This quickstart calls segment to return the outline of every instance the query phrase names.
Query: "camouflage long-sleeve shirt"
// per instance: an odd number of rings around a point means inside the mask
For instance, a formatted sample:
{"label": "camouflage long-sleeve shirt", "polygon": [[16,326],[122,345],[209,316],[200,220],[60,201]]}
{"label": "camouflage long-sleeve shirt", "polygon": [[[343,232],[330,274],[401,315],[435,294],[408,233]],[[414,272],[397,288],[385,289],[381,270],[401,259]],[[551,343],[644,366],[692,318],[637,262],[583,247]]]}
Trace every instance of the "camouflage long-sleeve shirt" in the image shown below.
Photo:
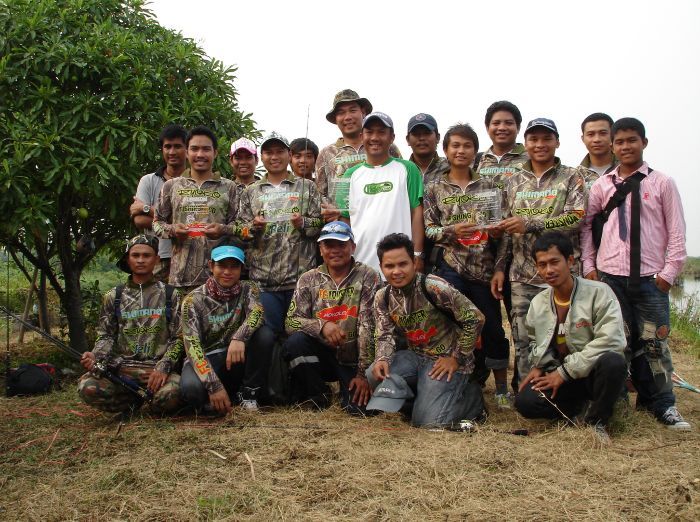
{"label": "camouflage long-sleeve shirt", "polygon": [[[445,172],[449,170],[450,166],[448,160],[439,156],[436,151],[431,162],[426,170],[421,172],[423,179],[424,187],[426,185],[440,180]],[[413,153],[408,159],[418,166],[416,162]]]}
{"label": "camouflage long-sleeve shirt", "polygon": [[[476,281],[489,282],[494,272],[494,256],[489,244],[489,234],[484,228],[476,231],[468,238],[457,238],[455,230],[458,223],[485,224],[489,214],[498,216],[502,203],[502,191],[498,189],[492,178],[484,178],[472,171],[472,179],[464,189],[449,180],[449,171],[441,176],[440,180],[426,186],[424,197],[424,216],[426,236],[435,242],[436,246],[443,248],[443,259],[448,265],[465,279]],[[495,201],[499,204],[498,213],[489,212],[487,205]]]}
{"label": "camouflage long-sleeve shirt", "polygon": [[475,169],[480,176],[486,178],[492,178],[498,188],[503,189],[508,179],[521,168],[530,159],[523,144],[516,143],[511,151],[507,152],[499,159],[493,152],[491,148],[484,152],[478,165]]}
{"label": "camouflage long-sleeve shirt", "polygon": [[373,359],[375,350],[374,341],[374,319],[373,310],[375,294],[382,285],[379,274],[370,267],[356,261],[348,274],[338,285],[329,274],[325,264],[302,275],[297,284],[286,319],[286,328],[288,335],[300,331],[325,343],[321,330],[327,322],[336,322],[346,334],[346,341],[336,350],[337,361],[342,365],[357,366],[358,375],[362,375]]}
{"label": "camouflage long-sleeve shirt", "polygon": [[[426,288],[440,309],[436,309],[423,293],[420,282],[421,274],[417,274],[415,280],[405,287],[397,289],[387,285],[377,292],[374,303],[376,327],[376,360],[390,360],[395,351],[395,332],[401,332],[406,338],[410,349],[420,354],[436,359],[440,356],[454,356],[459,362],[459,371],[469,373],[473,370],[474,364],[473,350],[484,323],[484,316],[472,302],[441,278],[433,275],[426,276]],[[452,312],[459,327],[445,315],[443,310]],[[389,292],[388,307],[385,296],[385,292]]]}
{"label": "camouflage long-sleeve shirt", "polygon": [[[366,154],[363,144],[357,150],[352,146],[345,143],[341,136],[335,143],[322,148],[316,161],[316,183],[320,194],[325,202],[335,203],[336,199],[335,194],[329,194],[329,179],[340,178],[350,168],[366,160]],[[392,157],[401,158],[400,150],[393,143],[390,147],[389,153]]]}
{"label": "camouflage long-sleeve shirt", "polygon": [[179,324],[179,297],[175,291],[171,298],[171,319],[169,323],[166,319],[166,289],[164,283],[152,279],[145,284],[134,284],[130,276],[123,288],[118,317],[115,313],[116,287],[110,290],[103,298],[100,320],[97,329],[97,338],[93,352],[98,360],[110,357],[120,357],[127,361],[152,361],[159,372],[170,373],[183,356],[183,346],[177,335]]}
{"label": "camouflage long-sleeve shirt", "polygon": [[181,335],[186,353],[196,373],[210,395],[218,391],[224,387],[207,361],[205,354],[217,349],[227,349],[232,339],[246,343],[263,323],[263,310],[259,297],[259,289],[255,283],[241,280],[238,284],[239,291],[232,300],[224,302],[214,299],[209,293],[205,284],[190,292],[183,300],[181,315]]}
{"label": "camouflage long-sleeve shirt", "polygon": [[568,234],[574,245],[574,256],[577,261],[574,267],[574,275],[578,274],[580,251],[578,232],[584,216],[585,182],[580,169],[563,166],[558,158],[555,158],[555,164],[539,178],[532,173],[532,164],[528,161],[518,173],[513,174],[506,184],[504,218],[516,216],[522,218],[525,222],[526,234],[505,234],[499,245],[496,263],[496,270],[503,271],[508,262],[512,260],[509,280],[534,285],[545,285],[537,273],[533,253],[534,242],[545,231],[555,230]]}
{"label": "camouflage long-sleeve shirt", "polygon": [[[316,241],[323,223],[321,217],[320,196],[316,187],[312,181],[300,178],[290,173],[286,179],[277,187],[271,184],[266,176],[261,180],[247,187],[242,194],[240,201],[237,232],[240,238],[251,243],[245,252],[251,280],[256,281],[263,291],[293,290],[300,275],[314,267],[316,252]],[[304,219],[301,230],[294,227],[290,219],[293,213],[300,213]],[[253,221],[256,216],[262,216],[268,221],[262,230],[253,229]]]}
{"label": "camouflage long-sleeve shirt", "polygon": [[[235,231],[235,221],[238,208],[238,193],[235,183],[215,172],[213,178],[205,181],[200,185],[190,177],[188,169],[179,177],[167,181],[163,186],[155,213],[153,228],[156,235],[162,238],[173,238],[173,250],[170,269],[170,284],[179,287],[189,287],[203,284],[208,277],[208,264],[210,251],[217,240],[209,240],[204,233],[204,226],[214,223],[225,225],[225,234],[232,235]],[[184,241],[178,240],[174,233],[174,226],[177,222],[188,226],[189,236]]]}

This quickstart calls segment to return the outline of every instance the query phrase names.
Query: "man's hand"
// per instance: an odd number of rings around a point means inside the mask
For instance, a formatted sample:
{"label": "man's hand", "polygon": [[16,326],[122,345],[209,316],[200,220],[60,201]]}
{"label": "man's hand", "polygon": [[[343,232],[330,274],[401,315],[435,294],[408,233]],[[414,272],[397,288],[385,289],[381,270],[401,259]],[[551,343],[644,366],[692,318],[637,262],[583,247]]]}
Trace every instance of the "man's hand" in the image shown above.
{"label": "man's hand", "polygon": [[303,226],[303,218],[301,214],[299,213],[294,213],[291,218],[291,222],[294,227],[298,230],[301,230]]}
{"label": "man's hand", "polygon": [[157,370],[154,370],[149,377],[147,385],[148,390],[155,394],[165,383],[168,377],[168,374]]}
{"label": "man's hand", "polygon": [[523,380],[519,387],[518,391],[520,392],[525,389],[526,385],[532,381],[533,379],[541,377],[544,373],[542,369],[533,367],[527,375]]}
{"label": "man's hand", "polygon": [[505,276],[504,272],[500,271],[496,271],[492,277],[491,282],[491,293],[495,299],[499,300],[503,300],[503,288],[505,280]]}
{"label": "man's hand", "polygon": [[175,237],[178,241],[183,242],[189,237],[189,231],[186,225],[182,223],[175,223],[172,230],[175,235]]}
{"label": "man's hand", "polygon": [[223,387],[222,389],[214,393],[209,395],[209,399],[212,407],[220,414],[224,415],[232,411],[232,407],[230,399],[226,391]]}
{"label": "man's hand", "polygon": [[143,213],[143,208],[145,204],[143,201],[134,196],[134,200],[129,209],[130,215],[132,217]]}
{"label": "man's hand", "polygon": [[88,371],[92,371],[94,367],[96,362],[96,358],[93,352],[86,351],[82,355],[80,361],[81,365]]}
{"label": "man's hand", "polygon": [[337,347],[341,346],[346,340],[347,336],[344,330],[339,326],[335,323],[329,321],[323,325],[321,332],[322,335],[328,344]]}
{"label": "man's hand", "polygon": [[659,276],[657,275],[655,279],[655,283],[658,289],[665,293],[669,293],[669,292],[671,288],[671,284]]}
{"label": "man's hand", "polygon": [[205,227],[204,232],[206,236],[210,239],[217,239],[224,235],[225,229],[223,224],[214,223],[210,223]]}
{"label": "man's hand", "polygon": [[526,231],[526,223],[523,218],[518,216],[514,216],[504,220],[499,223],[499,227],[505,232],[509,234],[513,234],[515,233],[524,234]]}
{"label": "man's hand", "polygon": [[228,348],[226,360],[226,369],[230,371],[232,364],[244,363],[245,359],[245,345],[242,341],[236,340],[231,340]]}
{"label": "man's hand", "polygon": [[364,407],[369,401],[371,394],[371,390],[368,381],[365,376],[358,375],[350,381],[348,388],[349,393],[354,391],[352,402]]}
{"label": "man's hand", "polygon": [[592,270],[592,271],[585,275],[585,278],[589,280],[598,281],[599,281],[597,270]]}
{"label": "man's hand", "polygon": [[457,238],[466,238],[470,236],[479,229],[479,226],[471,223],[457,223],[454,230]]}
{"label": "man's hand", "polygon": [[263,216],[255,216],[254,220],[252,225],[254,229],[259,231],[263,229],[266,225],[266,221]]}
{"label": "man's hand", "polygon": [[445,375],[447,375],[447,382],[450,382],[452,376],[458,368],[459,364],[456,358],[452,356],[442,356],[437,359],[428,375],[431,379],[440,380]]}
{"label": "man's hand", "polygon": [[533,386],[533,390],[538,391],[542,391],[550,389],[552,390],[551,398],[554,399],[560,386],[565,382],[563,378],[558,371],[555,370],[545,375],[532,379]]}
{"label": "man's hand", "polygon": [[379,360],[381,361],[376,361],[372,367],[372,374],[375,379],[381,381],[390,376],[389,373],[389,365],[388,361],[384,360]]}
{"label": "man's hand", "polygon": [[329,203],[321,203],[321,215],[323,219],[326,223],[333,221],[336,221],[340,219],[340,210],[335,207]]}

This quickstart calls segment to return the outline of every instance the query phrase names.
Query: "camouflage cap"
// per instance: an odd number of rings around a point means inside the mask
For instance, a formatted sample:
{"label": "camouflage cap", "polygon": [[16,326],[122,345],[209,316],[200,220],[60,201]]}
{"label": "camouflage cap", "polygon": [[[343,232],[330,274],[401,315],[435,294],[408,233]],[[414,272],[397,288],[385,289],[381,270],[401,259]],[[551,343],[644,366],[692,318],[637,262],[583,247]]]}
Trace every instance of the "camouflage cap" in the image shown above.
{"label": "camouflage cap", "polygon": [[372,105],[368,99],[359,97],[358,93],[350,89],[345,89],[340,91],[335,95],[331,111],[327,113],[326,118],[330,123],[335,124],[335,113],[338,105],[342,103],[353,102],[357,102],[363,110],[365,114],[372,112]]}
{"label": "camouflage cap", "polygon": [[262,142],[260,146],[261,152],[265,147],[268,142],[275,141],[281,142],[288,150],[290,148],[288,140],[282,135],[274,131],[273,131],[265,137]]}
{"label": "camouflage cap", "polygon": [[151,247],[155,252],[157,254],[159,250],[159,240],[156,236],[141,234],[128,240],[126,244],[126,250],[116,264],[118,268],[131,275],[132,271],[128,264],[128,255],[130,250],[137,245],[146,245]]}

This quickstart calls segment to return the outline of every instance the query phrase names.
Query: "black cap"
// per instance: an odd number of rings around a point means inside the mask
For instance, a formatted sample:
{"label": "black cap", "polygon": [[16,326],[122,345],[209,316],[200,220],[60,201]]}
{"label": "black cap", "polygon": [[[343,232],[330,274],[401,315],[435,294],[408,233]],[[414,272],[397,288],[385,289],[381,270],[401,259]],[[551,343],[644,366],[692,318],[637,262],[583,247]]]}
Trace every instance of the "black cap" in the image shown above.
{"label": "black cap", "polygon": [[436,121],[434,117],[429,114],[424,113],[420,113],[415,115],[409,120],[407,133],[411,134],[410,133],[415,127],[420,126],[424,126],[433,132],[438,132],[438,126]]}

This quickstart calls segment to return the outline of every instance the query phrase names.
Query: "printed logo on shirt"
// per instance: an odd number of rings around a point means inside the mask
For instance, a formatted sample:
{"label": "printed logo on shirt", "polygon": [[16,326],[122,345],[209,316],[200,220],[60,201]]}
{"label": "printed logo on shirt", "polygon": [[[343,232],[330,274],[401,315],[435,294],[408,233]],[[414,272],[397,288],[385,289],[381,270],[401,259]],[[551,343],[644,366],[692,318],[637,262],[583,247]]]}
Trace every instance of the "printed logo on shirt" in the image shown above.
{"label": "printed logo on shirt", "polygon": [[493,166],[491,167],[485,167],[479,170],[478,173],[483,176],[503,175],[507,177],[511,176],[519,170],[519,165],[510,165],[512,166],[500,167]]}
{"label": "printed logo on shirt", "polygon": [[330,321],[343,321],[349,318],[349,317],[358,318],[358,309],[357,305],[350,307],[346,304],[336,306],[327,308],[316,313],[317,317],[323,320]]}
{"label": "printed logo on shirt", "polygon": [[217,199],[221,197],[221,193],[217,191],[213,190],[198,189],[192,188],[181,188],[176,191],[178,196],[201,197],[212,198]]}
{"label": "printed logo on shirt", "polygon": [[552,205],[547,207],[533,208],[515,208],[514,211],[515,214],[521,216],[526,216],[547,215],[552,213],[554,209]]}
{"label": "printed logo on shirt", "polygon": [[417,311],[405,316],[403,316],[396,314],[392,315],[392,319],[398,326],[406,328],[415,325],[419,324],[427,318],[427,310],[419,310]]}
{"label": "printed logo on shirt", "polygon": [[556,198],[558,191],[557,189],[548,189],[541,191],[520,191],[516,192],[516,200],[521,199],[533,200],[534,199],[552,199]]}
{"label": "printed logo on shirt", "polygon": [[576,328],[588,327],[592,327],[592,323],[586,320],[582,320],[578,322],[575,325]]}
{"label": "printed logo on shirt", "polygon": [[372,183],[365,185],[363,190],[365,194],[370,195],[375,195],[384,192],[391,192],[393,188],[393,183],[389,181],[378,183]]}
{"label": "printed logo on shirt", "polygon": [[439,332],[435,326],[430,326],[430,328],[426,331],[422,329],[407,331],[405,335],[409,342],[418,345],[426,345],[430,343],[431,338],[435,336]]}
{"label": "printed logo on shirt", "polygon": [[649,200],[650,198],[650,194],[647,192],[645,192],[642,199],[645,200]]}
{"label": "printed logo on shirt", "polygon": [[318,296],[320,299],[336,301],[340,300],[347,296],[348,297],[352,297],[355,292],[355,287],[348,287],[335,290],[320,288],[318,292]]}
{"label": "printed logo on shirt", "polygon": [[360,154],[356,154],[344,156],[336,157],[334,158],[334,162],[338,165],[342,165],[350,163],[358,163],[364,161],[366,158],[366,154],[362,153]]}
{"label": "printed logo on shirt", "polygon": [[446,205],[457,204],[461,204],[471,202],[482,202],[489,201],[489,198],[486,197],[479,194],[466,194],[464,195],[453,195],[443,198],[442,203]]}
{"label": "printed logo on shirt", "polygon": [[131,319],[144,318],[149,317],[153,319],[157,319],[160,318],[163,312],[163,308],[145,308],[141,309],[127,311],[121,311],[122,318],[127,319]]}

